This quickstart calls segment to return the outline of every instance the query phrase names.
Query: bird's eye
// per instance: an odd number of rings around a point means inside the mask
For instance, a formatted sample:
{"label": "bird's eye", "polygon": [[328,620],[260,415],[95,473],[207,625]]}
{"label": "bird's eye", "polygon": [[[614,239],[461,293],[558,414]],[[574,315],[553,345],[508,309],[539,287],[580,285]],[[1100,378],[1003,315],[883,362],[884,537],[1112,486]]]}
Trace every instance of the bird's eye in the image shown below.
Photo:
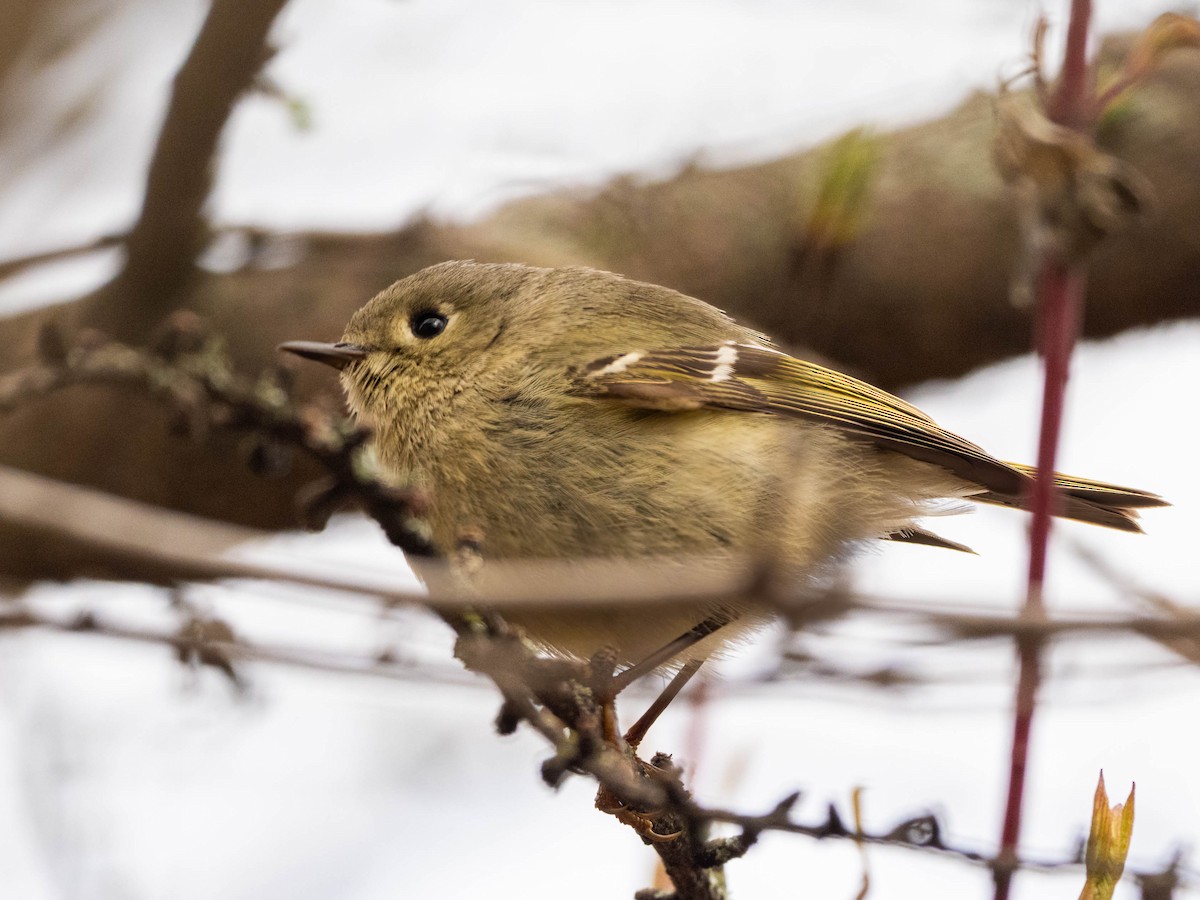
{"label": "bird's eye", "polygon": [[410,326],[413,334],[417,337],[423,339],[431,339],[441,334],[445,329],[448,321],[446,316],[432,311],[424,311],[414,314],[410,320]]}

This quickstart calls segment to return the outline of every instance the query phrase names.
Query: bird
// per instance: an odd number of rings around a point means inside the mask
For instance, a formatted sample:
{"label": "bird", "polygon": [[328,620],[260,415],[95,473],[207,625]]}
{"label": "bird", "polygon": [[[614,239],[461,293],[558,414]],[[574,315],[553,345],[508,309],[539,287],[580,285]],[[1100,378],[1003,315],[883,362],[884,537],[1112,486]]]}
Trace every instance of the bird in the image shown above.
{"label": "bird", "polygon": [[[871,541],[891,540],[954,550],[968,549],[925,528],[922,516],[981,503],[1025,509],[1035,469],[1000,460],[898,397],[842,372],[782,352],[769,338],[705,302],[674,290],[585,267],[550,268],[456,260],[433,265],[393,283],[356,311],[338,342],[288,341],[280,349],[338,368],[349,408],[370,433],[376,460],[397,480],[429,492],[427,523],[438,547],[450,548],[472,534],[485,560],[682,559],[769,556],[794,578],[819,578]],[[710,609],[623,606],[612,610],[540,607],[513,621],[547,650],[584,659],[608,647],[630,665],[642,660],[715,613],[719,629],[689,652],[698,659],[751,633],[773,616],[744,599]],[[1139,532],[1138,512],[1167,503],[1151,492],[1056,473],[1057,515],[1128,532]]]}

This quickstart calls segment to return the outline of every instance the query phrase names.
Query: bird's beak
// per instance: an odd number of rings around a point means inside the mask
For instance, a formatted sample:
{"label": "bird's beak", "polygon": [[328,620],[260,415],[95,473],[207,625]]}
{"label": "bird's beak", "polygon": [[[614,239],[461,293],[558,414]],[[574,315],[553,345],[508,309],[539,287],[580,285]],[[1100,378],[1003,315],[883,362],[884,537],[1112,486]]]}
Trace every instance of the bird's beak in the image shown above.
{"label": "bird's beak", "polygon": [[279,344],[277,349],[295,354],[304,358],[324,363],[340,370],[352,362],[362,359],[369,353],[368,349],[360,345],[346,342],[330,343],[307,341],[290,341]]}

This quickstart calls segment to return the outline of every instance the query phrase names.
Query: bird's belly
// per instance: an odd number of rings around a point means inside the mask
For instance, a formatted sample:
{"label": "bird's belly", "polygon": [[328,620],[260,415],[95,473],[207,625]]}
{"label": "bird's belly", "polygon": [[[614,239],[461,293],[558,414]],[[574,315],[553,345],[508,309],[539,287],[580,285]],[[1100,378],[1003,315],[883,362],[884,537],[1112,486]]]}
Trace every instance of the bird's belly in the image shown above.
{"label": "bird's belly", "polygon": [[510,429],[487,443],[485,452],[468,461],[451,450],[440,455],[450,463],[444,472],[433,472],[431,518],[438,543],[452,548],[465,532],[479,539],[485,558],[635,557],[731,553],[748,545],[758,524],[779,514],[777,465],[784,436],[776,420],[741,415],[734,430],[729,414],[710,411],[667,415],[616,409],[598,411],[591,420]]}
{"label": "bird's belly", "polygon": [[[895,500],[894,478],[884,461],[893,456],[850,441],[832,430],[774,417],[712,411],[665,414],[600,410],[590,427],[517,429],[488,441],[488,452],[466,459],[447,448],[440,455],[452,471],[431,470],[433,494],[430,518],[437,544],[450,551],[468,536],[486,559],[714,557],[739,565],[771,558],[793,577],[809,578],[853,542],[881,535],[882,508]],[[583,657],[612,646],[626,662],[636,661],[674,639],[719,607],[740,617],[695,652],[702,654],[768,621],[771,612],[747,597],[696,604],[648,605],[643,609],[582,610],[565,601],[562,611],[546,607],[509,616],[536,640],[551,648]],[[907,500],[902,498],[893,517],[904,518]]]}

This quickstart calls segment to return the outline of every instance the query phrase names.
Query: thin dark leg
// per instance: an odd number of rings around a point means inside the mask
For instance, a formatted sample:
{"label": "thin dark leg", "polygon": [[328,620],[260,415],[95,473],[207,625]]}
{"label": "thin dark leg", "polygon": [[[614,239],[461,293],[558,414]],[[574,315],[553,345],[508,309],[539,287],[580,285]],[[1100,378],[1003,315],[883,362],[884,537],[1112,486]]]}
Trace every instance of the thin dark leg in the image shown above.
{"label": "thin dark leg", "polygon": [[685,664],[651,705],[624,735],[625,742],[635,750],[648,731],[684,687],[699,670],[706,660],[694,658]]}
{"label": "thin dark leg", "polygon": [[734,615],[722,612],[712,614],[685,633],[646,658],[615,675],[612,680],[611,690],[614,697],[631,683],[673,659],[681,653],[733,621]]}

